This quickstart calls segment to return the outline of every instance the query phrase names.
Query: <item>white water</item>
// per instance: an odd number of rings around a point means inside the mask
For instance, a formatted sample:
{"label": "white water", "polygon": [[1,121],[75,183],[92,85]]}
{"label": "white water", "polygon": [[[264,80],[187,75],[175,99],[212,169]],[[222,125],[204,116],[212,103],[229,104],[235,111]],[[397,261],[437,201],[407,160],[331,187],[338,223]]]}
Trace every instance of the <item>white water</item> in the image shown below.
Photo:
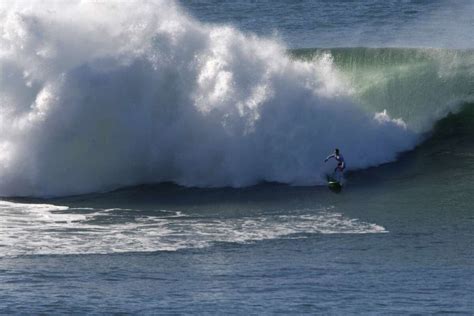
{"label": "white water", "polygon": [[68,207],[44,204],[25,204],[0,201],[0,257],[24,255],[53,254],[78,254],[165,251],[175,251],[181,249],[206,247],[218,242],[246,243],[255,241],[282,238],[303,238],[302,234],[353,234],[384,233],[388,232],[381,226],[349,218],[331,210],[302,210],[293,215],[272,215],[252,217],[224,218],[189,217],[179,212],[156,211],[156,217],[149,214],[141,216],[139,210],[111,209],[69,209]]}
{"label": "white water", "polygon": [[322,184],[323,158],[337,146],[343,151],[349,169],[363,168],[394,160],[399,152],[412,148],[418,137],[400,120],[390,118],[389,113],[368,113],[351,103],[351,88],[334,67],[330,55],[321,56],[311,62],[295,61],[287,56],[285,46],[274,39],[262,39],[227,26],[205,25],[187,16],[173,1],[47,1],[31,1],[1,2],[0,8],[0,196],[34,195],[39,196],[74,194],[108,190],[122,186],[151,182],[170,181],[189,186],[246,186],[263,180],[299,184]]}

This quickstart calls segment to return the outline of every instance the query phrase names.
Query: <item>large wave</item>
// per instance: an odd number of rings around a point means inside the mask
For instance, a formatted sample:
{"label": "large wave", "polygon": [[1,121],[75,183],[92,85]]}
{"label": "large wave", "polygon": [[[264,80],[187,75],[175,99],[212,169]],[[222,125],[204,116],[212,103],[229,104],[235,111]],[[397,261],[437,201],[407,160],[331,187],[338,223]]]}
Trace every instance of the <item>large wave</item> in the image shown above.
{"label": "large wave", "polygon": [[169,1],[51,1],[46,5],[39,0],[0,4],[0,147],[0,195],[62,195],[108,190],[121,186],[152,182],[170,181],[187,186],[246,186],[262,181],[274,181],[295,184],[321,184],[321,161],[336,146],[343,150],[350,169],[363,168],[394,160],[399,152],[412,148],[419,138],[419,131],[388,111],[368,109],[360,104],[354,84],[342,69],[337,69],[332,52],[317,54],[309,59],[295,59],[278,40],[261,38],[241,32],[229,26],[203,24],[188,16],[176,3]]}

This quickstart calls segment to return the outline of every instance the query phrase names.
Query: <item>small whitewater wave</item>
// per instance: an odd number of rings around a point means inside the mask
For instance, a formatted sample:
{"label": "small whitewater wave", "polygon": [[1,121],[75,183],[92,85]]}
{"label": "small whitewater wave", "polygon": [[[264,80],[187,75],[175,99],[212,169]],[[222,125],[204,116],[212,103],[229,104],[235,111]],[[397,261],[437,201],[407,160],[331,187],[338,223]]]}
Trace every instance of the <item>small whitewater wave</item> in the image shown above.
{"label": "small whitewater wave", "polygon": [[72,209],[68,207],[45,204],[25,204],[0,201],[0,257],[26,255],[67,254],[96,254],[134,252],[175,251],[180,249],[208,247],[216,243],[249,243],[257,241],[284,238],[305,238],[309,234],[355,234],[386,233],[387,231],[381,226],[349,218],[330,209],[310,212],[302,210],[293,215],[270,215],[251,217],[229,218],[220,218],[189,216],[181,212],[159,211],[144,213],[138,210],[110,209]]}

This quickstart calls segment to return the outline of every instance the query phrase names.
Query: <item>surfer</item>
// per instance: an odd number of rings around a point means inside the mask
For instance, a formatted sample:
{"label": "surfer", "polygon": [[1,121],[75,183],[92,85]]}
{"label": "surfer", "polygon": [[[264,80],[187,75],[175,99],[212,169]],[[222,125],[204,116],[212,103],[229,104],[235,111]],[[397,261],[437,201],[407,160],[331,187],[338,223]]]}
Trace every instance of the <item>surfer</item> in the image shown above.
{"label": "surfer", "polygon": [[345,170],[345,162],[343,157],[340,153],[338,148],[336,148],[333,154],[329,155],[325,160],[326,163],[329,159],[334,158],[338,163],[337,167],[334,170],[335,174],[338,170],[341,172],[341,176],[343,173],[344,168]]}

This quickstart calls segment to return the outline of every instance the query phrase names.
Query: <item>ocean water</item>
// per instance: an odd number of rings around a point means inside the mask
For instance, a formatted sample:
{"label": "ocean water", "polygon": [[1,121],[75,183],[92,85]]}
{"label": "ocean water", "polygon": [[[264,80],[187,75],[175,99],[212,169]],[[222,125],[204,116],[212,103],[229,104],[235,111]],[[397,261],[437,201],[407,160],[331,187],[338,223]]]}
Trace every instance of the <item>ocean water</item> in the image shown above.
{"label": "ocean water", "polygon": [[[365,314],[472,314],[474,310],[474,38],[473,1],[161,1],[30,1],[0,2],[0,248],[0,313],[5,314]],[[322,161],[337,146],[348,162],[341,193],[327,189],[324,176],[335,166]]]}

